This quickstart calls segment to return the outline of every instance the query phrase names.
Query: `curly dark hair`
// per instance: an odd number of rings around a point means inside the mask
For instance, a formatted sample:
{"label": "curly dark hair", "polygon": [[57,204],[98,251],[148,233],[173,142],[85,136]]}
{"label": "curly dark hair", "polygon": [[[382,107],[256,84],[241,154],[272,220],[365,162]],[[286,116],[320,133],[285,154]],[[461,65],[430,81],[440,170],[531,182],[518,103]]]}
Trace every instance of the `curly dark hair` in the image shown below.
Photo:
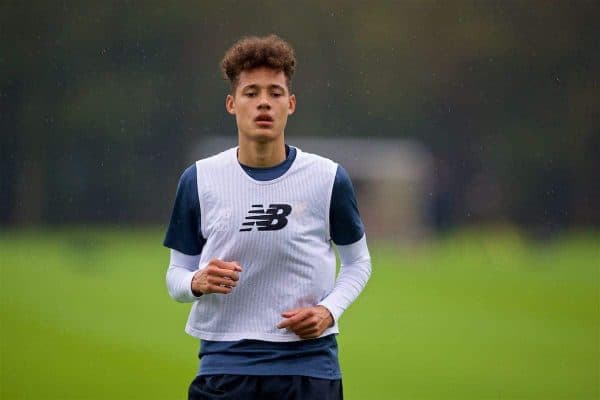
{"label": "curly dark hair", "polygon": [[229,80],[234,91],[238,83],[240,73],[245,70],[250,70],[261,67],[267,67],[284,73],[288,89],[291,89],[291,79],[295,71],[296,61],[293,49],[291,45],[276,35],[272,34],[265,37],[259,37],[255,36],[245,37],[236,42],[225,54],[221,62],[221,69],[225,79]]}

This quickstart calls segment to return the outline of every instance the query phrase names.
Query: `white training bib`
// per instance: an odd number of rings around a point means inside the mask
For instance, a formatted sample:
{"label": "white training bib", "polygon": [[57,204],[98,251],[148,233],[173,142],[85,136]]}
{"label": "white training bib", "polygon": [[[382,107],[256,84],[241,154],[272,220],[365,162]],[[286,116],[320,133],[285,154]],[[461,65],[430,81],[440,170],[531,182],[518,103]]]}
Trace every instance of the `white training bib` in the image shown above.
{"label": "white training bib", "polygon": [[[296,157],[290,168],[281,177],[268,181],[256,181],[245,172],[237,160],[237,148],[233,148],[196,163],[202,234],[206,240],[198,267],[202,268],[213,258],[239,262],[243,269],[238,284],[230,294],[210,294],[202,296],[193,304],[185,331],[193,336],[206,340],[229,341],[247,339],[274,341],[295,341],[300,339],[294,333],[276,328],[284,311],[297,307],[314,306],[333,290],[335,279],[335,256],[330,239],[329,222],[329,211],[337,164],[325,158],[297,150]],[[323,332],[322,336],[338,332],[337,324]]]}

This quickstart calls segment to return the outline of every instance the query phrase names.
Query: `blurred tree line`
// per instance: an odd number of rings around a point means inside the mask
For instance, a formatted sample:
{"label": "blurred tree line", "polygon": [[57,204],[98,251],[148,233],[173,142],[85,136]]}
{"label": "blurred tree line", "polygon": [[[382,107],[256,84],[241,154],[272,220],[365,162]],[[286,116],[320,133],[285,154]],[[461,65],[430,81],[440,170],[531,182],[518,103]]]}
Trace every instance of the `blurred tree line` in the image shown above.
{"label": "blurred tree line", "polygon": [[277,33],[294,45],[299,63],[292,89],[298,97],[298,111],[288,122],[287,141],[293,145],[295,135],[324,135],[330,137],[391,137],[416,139],[430,148],[436,161],[432,213],[438,226],[452,226],[473,221],[513,221],[529,226],[558,227],[600,224],[597,150],[600,143],[600,119],[598,26],[600,3],[596,1],[555,2],[541,1],[390,1],[386,2],[338,1],[200,2],[66,1],[4,1],[0,7],[0,183],[0,221],[4,224],[166,222],[179,174],[190,163],[190,149],[203,135],[236,135],[234,122],[224,109],[224,98],[229,89],[217,66],[225,50],[242,35]]}

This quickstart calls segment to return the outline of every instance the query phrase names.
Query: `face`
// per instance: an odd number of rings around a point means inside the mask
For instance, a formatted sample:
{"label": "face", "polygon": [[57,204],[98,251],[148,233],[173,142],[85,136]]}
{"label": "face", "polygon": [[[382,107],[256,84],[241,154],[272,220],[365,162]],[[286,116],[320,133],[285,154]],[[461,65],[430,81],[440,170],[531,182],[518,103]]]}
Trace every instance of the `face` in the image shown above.
{"label": "face", "polygon": [[240,72],[238,84],[233,95],[228,95],[226,101],[226,108],[230,114],[235,115],[240,139],[261,142],[267,142],[282,139],[288,116],[294,112],[296,103],[295,96],[290,94],[286,82],[285,74],[281,71],[277,71],[263,67]]}

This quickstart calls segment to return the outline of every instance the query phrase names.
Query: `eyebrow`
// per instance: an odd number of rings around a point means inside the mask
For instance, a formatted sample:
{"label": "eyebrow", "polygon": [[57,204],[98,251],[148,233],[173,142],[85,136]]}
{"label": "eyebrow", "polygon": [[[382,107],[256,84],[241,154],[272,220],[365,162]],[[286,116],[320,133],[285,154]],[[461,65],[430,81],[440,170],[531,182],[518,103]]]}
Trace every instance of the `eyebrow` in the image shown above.
{"label": "eyebrow", "polygon": [[[256,84],[250,84],[252,85],[245,86],[241,89],[244,90],[255,89],[259,89],[262,87]],[[279,89],[284,90],[286,89],[282,86],[277,84],[270,84],[272,85],[268,85],[268,89]]]}

